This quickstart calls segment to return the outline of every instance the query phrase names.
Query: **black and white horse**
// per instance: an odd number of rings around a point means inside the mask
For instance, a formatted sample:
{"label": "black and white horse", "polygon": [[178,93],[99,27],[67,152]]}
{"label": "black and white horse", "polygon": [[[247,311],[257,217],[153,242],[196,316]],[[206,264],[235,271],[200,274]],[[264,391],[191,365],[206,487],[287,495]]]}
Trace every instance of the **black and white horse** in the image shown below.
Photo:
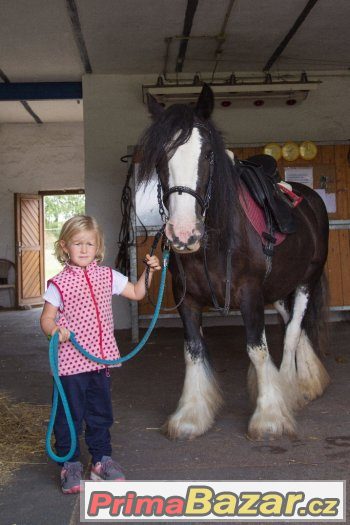
{"label": "black and white horse", "polygon": [[[301,184],[293,184],[293,190],[303,197],[303,201],[292,211],[296,232],[286,236],[284,242],[274,248],[271,271],[267,271],[268,259],[263,252],[261,238],[252,226],[244,213],[239,197],[242,192],[241,168],[226,151],[221,136],[210,119],[213,106],[213,95],[208,85],[204,86],[195,109],[181,103],[165,109],[151,96],[148,103],[153,122],[145,132],[140,143],[142,153],[139,172],[140,182],[148,182],[155,167],[162,187],[164,205],[167,211],[165,232],[178,259],[172,256],[170,265],[175,301],[180,301],[183,289],[179,260],[186,276],[186,293],[179,309],[185,332],[184,346],[186,371],[183,389],[176,411],[170,416],[165,426],[170,438],[192,438],[202,434],[211,427],[222,401],[221,393],[208,358],[207,350],[201,327],[203,307],[213,305],[213,296],[218,304],[240,309],[245,324],[247,351],[251,362],[248,374],[248,388],[255,407],[248,428],[248,436],[253,439],[275,438],[284,434],[294,435],[296,430],[294,413],[297,408],[321,395],[329,381],[328,374],[317,355],[320,343],[319,333],[324,321],[325,300],[323,272],[328,250],[328,216],[323,202],[316,192]],[[281,366],[277,368],[271,358],[265,336],[264,309],[265,304],[273,304],[282,317],[286,328]]]}

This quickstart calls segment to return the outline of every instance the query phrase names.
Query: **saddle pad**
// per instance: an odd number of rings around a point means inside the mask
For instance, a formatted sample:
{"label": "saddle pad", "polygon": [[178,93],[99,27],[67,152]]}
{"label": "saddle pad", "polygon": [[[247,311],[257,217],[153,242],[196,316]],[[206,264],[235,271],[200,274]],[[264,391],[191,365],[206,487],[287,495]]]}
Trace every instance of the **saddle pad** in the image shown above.
{"label": "saddle pad", "polygon": [[[239,193],[239,199],[243,209],[248,219],[252,225],[255,230],[259,235],[263,244],[265,245],[267,241],[262,234],[267,231],[266,228],[266,222],[263,210],[255,201],[245,187],[241,185]],[[275,232],[274,236],[276,240],[275,246],[280,244],[286,239],[286,235],[279,232]]]}

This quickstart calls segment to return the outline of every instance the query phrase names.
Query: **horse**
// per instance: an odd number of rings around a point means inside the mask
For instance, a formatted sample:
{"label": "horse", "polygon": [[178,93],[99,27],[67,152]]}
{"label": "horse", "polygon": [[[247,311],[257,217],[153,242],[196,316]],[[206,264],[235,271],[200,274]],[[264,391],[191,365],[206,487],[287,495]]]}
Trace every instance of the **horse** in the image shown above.
{"label": "horse", "polygon": [[[246,348],[250,361],[247,377],[248,391],[253,404],[253,412],[248,424],[247,437],[253,440],[275,439],[284,435],[296,436],[295,411],[323,393],[330,379],[320,358],[322,328],[325,324],[327,288],[324,270],[328,249],[328,215],[323,201],[315,191],[301,184],[293,183],[293,188],[303,201],[291,211],[295,225],[295,233],[286,235],[284,241],[274,248],[272,258],[264,253],[261,238],[248,220],[242,205],[242,165],[228,154],[221,135],[210,118],[214,107],[213,93],[208,85],[204,85],[195,106],[175,104],[165,108],[149,95],[147,105],[153,121],[140,137],[141,156],[138,173],[139,183],[147,184],[156,168],[161,189],[160,210],[165,218],[165,234],[171,246],[170,269],[172,276],[173,293],[184,328],[184,350],[186,369],[182,393],[175,411],[164,424],[164,430],[170,438],[194,438],[204,433],[211,427],[222,404],[223,396],[211,364],[202,329],[202,311],[204,307],[226,303],[224,309],[239,309],[245,326]],[[271,357],[265,333],[264,308],[272,303],[283,320],[285,330],[282,361],[278,369]]]}

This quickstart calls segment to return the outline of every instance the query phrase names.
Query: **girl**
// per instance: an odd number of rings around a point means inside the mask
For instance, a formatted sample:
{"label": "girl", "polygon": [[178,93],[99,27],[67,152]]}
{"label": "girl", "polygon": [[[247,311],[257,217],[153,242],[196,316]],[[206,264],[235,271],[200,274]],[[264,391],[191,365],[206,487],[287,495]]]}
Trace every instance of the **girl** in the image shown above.
{"label": "girl", "polygon": [[[104,244],[103,235],[94,217],[80,215],[70,219],[63,225],[59,238],[55,244],[55,253],[59,261],[65,265],[62,271],[51,280],[44,296],[45,303],[41,317],[41,329],[49,337],[59,330],[59,375],[68,400],[77,435],[81,433],[83,421],[85,421],[85,438],[92,460],[91,479],[98,480],[116,481],[125,479],[120,466],[112,459],[111,439],[109,430],[113,422],[109,369],[104,365],[95,363],[84,356],[69,342],[70,331],[74,332],[79,343],[91,354],[109,360],[120,357],[114,334],[112,307],[112,295],[117,294],[132,300],[142,300],[146,292],[144,271],[137,283],[133,285],[125,276],[114,270],[98,264],[104,259]],[[80,452],[78,443],[72,460],[63,464],[61,471],[61,486],[64,494],[80,492],[80,482],[82,475],[82,465],[78,460]],[[64,456],[70,450],[70,435],[61,400],[58,406],[54,430],[56,451],[59,456]],[[146,255],[145,261],[150,268],[149,282],[153,272],[160,269],[158,257]]]}

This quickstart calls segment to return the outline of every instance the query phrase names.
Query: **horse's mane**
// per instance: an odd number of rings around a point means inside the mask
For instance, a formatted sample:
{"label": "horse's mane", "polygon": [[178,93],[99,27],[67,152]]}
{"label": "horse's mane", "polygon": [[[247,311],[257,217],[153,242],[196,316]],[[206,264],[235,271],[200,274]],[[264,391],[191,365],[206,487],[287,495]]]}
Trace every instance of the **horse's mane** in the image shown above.
{"label": "horse's mane", "polygon": [[208,120],[205,125],[210,130],[211,140],[214,156],[214,167],[212,193],[212,198],[207,213],[208,221],[214,228],[218,228],[221,233],[225,236],[231,236],[232,230],[232,223],[230,219],[233,219],[233,210],[241,210],[239,199],[239,176],[238,171],[232,160],[226,152],[224,141],[221,133],[217,130],[212,121]]}
{"label": "horse's mane", "polygon": [[227,155],[222,135],[216,128],[211,120],[202,121],[197,116],[194,109],[183,104],[176,104],[171,106],[161,114],[159,118],[145,131],[139,142],[140,155],[141,157],[138,172],[138,183],[149,182],[156,167],[163,159],[165,155],[169,155],[188,140],[194,126],[198,125],[199,129],[203,126],[209,131],[211,143],[214,155],[214,167],[212,193],[212,197],[207,214],[211,226],[218,229],[222,232],[228,232],[228,217],[232,217],[233,207],[239,206],[238,191],[238,175],[231,158]]}

